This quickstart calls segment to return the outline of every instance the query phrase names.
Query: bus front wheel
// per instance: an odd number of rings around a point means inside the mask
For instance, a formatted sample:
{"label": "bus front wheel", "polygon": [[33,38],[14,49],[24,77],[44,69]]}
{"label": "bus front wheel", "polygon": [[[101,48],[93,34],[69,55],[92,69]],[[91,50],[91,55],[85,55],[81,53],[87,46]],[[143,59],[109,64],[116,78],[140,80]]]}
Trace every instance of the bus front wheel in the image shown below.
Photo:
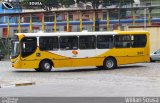
{"label": "bus front wheel", "polygon": [[40,68],[39,68],[41,72],[50,72],[52,68],[52,65],[50,61],[46,60],[42,61],[40,64]]}
{"label": "bus front wheel", "polygon": [[103,65],[104,69],[108,70],[115,69],[117,67],[117,63],[115,59],[111,57],[107,58],[104,60],[104,61]]}

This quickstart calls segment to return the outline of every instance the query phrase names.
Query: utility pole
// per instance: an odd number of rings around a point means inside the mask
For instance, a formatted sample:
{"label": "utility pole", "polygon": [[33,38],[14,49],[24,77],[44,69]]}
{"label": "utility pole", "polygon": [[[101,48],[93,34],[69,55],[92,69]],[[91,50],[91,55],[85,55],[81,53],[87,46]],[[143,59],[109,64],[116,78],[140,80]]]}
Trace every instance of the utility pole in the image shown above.
{"label": "utility pole", "polygon": [[144,11],[144,29],[146,29],[146,22],[147,18],[146,20],[147,15],[146,17],[147,12],[147,8],[145,8]]}
{"label": "utility pole", "polygon": [[95,19],[96,17],[95,22],[95,31],[99,31],[99,20],[98,13],[99,12],[95,11]]}
{"label": "utility pole", "polygon": [[119,22],[118,23],[120,29],[121,29],[121,25],[120,21],[121,17],[121,1],[123,0],[120,0],[119,4],[118,17]]}

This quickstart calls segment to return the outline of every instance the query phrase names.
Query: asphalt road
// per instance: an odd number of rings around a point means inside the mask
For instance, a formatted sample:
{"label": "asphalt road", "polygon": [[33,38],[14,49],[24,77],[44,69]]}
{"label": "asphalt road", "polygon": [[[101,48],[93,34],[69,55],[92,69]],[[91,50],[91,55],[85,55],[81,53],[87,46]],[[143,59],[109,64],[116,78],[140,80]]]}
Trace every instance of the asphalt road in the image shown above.
{"label": "asphalt road", "polygon": [[5,84],[18,81],[29,81],[34,82],[37,84],[30,86],[14,87],[0,88],[0,96],[5,96],[32,97],[30,96],[37,97],[114,97],[135,96],[160,96],[160,63],[142,63],[123,66],[120,67],[114,70],[98,70],[94,67],[74,68],[67,68],[56,70],[51,71],[53,72],[46,73],[42,73],[36,72],[33,70],[17,70],[11,67],[11,66],[10,62],[6,61],[0,61],[0,84]]}

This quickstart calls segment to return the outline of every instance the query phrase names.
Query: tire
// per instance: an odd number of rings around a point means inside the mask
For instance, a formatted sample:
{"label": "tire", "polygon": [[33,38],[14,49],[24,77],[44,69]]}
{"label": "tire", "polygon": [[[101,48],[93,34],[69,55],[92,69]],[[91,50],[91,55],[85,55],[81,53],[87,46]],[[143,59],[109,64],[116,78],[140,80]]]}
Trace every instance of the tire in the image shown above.
{"label": "tire", "polygon": [[103,65],[104,69],[109,70],[115,69],[117,67],[117,63],[115,59],[111,57],[107,58],[104,60],[104,61]]}
{"label": "tire", "polygon": [[40,65],[40,69],[38,69],[42,72],[50,72],[52,68],[52,65],[50,61],[46,60],[45,60],[41,62]]}
{"label": "tire", "polygon": [[34,71],[41,72],[41,69],[39,68],[33,68],[36,70]]}
{"label": "tire", "polygon": [[150,58],[150,62],[155,62],[155,61]]}
{"label": "tire", "polygon": [[102,66],[96,66],[98,70],[101,70],[105,68]]}

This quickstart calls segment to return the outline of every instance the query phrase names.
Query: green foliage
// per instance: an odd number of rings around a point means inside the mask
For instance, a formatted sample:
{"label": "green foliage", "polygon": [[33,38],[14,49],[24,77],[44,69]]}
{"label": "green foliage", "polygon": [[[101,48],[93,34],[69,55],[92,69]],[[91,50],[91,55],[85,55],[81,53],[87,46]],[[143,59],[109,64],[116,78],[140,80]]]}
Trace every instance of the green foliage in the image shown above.
{"label": "green foliage", "polygon": [[71,5],[75,4],[75,1],[73,0],[60,0],[58,1],[62,4],[60,5],[63,5],[67,7],[69,7]]}
{"label": "green foliage", "polygon": [[81,2],[86,3],[87,2],[91,2],[94,9],[95,8],[99,8],[97,7],[101,4],[103,4],[103,6],[115,5],[120,6],[128,4],[133,4],[134,2],[134,0],[77,0],[77,3]]}
{"label": "green foliage", "polygon": [[124,5],[129,4],[133,4],[134,2],[134,0],[109,0],[111,4],[120,5],[118,4]]}

